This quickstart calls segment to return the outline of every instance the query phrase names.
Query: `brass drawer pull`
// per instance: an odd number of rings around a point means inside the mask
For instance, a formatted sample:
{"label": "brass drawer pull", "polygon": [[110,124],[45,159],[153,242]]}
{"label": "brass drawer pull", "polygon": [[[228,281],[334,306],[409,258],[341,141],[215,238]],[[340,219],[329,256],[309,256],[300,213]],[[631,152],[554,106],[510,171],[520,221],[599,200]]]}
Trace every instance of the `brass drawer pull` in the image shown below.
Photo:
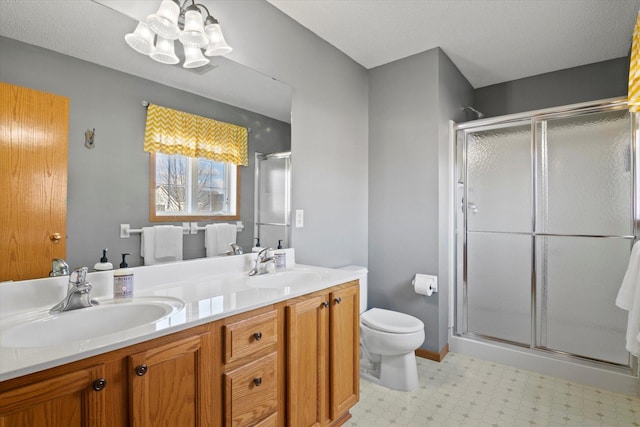
{"label": "brass drawer pull", "polygon": [[254,340],[259,341],[260,341],[262,337],[262,333],[261,332],[257,332],[253,334],[253,336]]}
{"label": "brass drawer pull", "polygon": [[258,377],[253,379],[253,382],[256,387],[261,385],[262,383],[262,378],[260,377]]}
{"label": "brass drawer pull", "polygon": [[136,375],[141,376],[145,375],[147,373],[148,369],[147,365],[143,364],[136,367],[135,370]]}

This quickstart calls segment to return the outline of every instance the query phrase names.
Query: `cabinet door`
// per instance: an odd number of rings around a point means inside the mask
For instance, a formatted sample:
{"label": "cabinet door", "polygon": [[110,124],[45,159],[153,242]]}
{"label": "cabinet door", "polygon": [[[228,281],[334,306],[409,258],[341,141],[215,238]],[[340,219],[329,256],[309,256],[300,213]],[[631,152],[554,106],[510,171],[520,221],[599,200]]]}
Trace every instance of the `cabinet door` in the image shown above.
{"label": "cabinet door", "polygon": [[330,314],[330,332],[329,337],[330,359],[330,374],[329,378],[330,398],[330,412],[332,421],[347,412],[359,399],[359,286],[356,285],[330,293],[330,300],[331,307]]}
{"label": "cabinet door", "polygon": [[105,399],[103,389],[107,384],[98,380],[104,380],[104,368],[102,364],[84,369],[80,369],[35,383],[7,391],[0,394],[0,426],[28,426],[32,427],[65,426],[105,426]]}
{"label": "cabinet door", "polygon": [[329,306],[326,297],[319,296],[303,299],[298,302],[294,301],[286,307],[287,345],[287,365],[288,369],[287,378],[287,422],[289,426],[296,427],[318,426],[322,424],[325,412],[326,387],[327,325]]}
{"label": "cabinet door", "polygon": [[132,427],[173,426],[212,426],[212,391],[211,382],[206,379],[213,379],[213,361],[209,333],[184,339],[129,356],[129,410]]}

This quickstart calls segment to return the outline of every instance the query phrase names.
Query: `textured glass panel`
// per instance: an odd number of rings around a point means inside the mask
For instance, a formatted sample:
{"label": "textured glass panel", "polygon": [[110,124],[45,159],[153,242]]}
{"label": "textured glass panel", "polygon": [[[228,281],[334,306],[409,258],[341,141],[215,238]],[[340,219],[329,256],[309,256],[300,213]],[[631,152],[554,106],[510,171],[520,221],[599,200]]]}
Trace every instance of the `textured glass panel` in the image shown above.
{"label": "textured glass panel", "polygon": [[529,122],[525,125],[521,124],[490,130],[473,132],[468,135],[467,142],[467,209],[468,213],[467,222],[469,231],[509,231],[528,232],[532,230],[531,195],[531,132]]}
{"label": "textured glass panel", "polygon": [[286,168],[288,159],[260,159],[258,188],[259,218],[259,222],[266,223],[286,223]]}
{"label": "textured glass panel", "polygon": [[539,249],[537,290],[539,303],[538,322],[540,326],[538,343],[548,348],[597,359],[622,364],[628,364],[628,354],[625,349],[625,336],[627,321],[627,312],[615,306],[615,299],[627,266],[631,244],[629,240],[622,239],[589,238],[581,237],[537,237],[537,244]]}
{"label": "textured glass panel", "polygon": [[[541,140],[538,144],[538,183],[539,199],[537,217],[537,230],[551,233],[601,235],[631,235],[631,191],[632,177],[630,159],[630,144],[631,134],[630,115],[626,110],[596,113],[575,117],[550,120],[546,122],[546,147]],[[545,123],[540,123],[541,130],[540,135],[544,133]]]}
{"label": "textured glass panel", "polygon": [[468,331],[529,345],[531,338],[531,237],[527,235],[484,233],[469,233],[467,241],[467,273]]}

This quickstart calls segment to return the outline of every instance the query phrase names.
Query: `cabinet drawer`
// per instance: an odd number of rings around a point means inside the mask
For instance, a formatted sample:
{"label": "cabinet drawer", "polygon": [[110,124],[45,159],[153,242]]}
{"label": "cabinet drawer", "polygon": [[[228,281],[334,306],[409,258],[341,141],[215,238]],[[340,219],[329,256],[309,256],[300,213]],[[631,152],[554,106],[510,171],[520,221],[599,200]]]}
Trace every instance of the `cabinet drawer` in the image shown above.
{"label": "cabinet drawer", "polygon": [[255,427],[277,427],[277,413],[275,413],[270,416],[264,420],[255,425]]}
{"label": "cabinet drawer", "polygon": [[[265,418],[275,413],[277,409],[277,356],[275,352],[247,365],[225,374],[225,425],[234,427],[253,426],[262,421],[266,422]],[[271,425],[268,422],[265,426]]]}
{"label": "cabinet drawer", "polygon": [[275,310],[270,312],[259,315],[243,320],[238,321],[225,325],[223,329],[225,348],[225,364],[229,363],[253,354],[258,351],[276,344],[278,339],[277,332],[277,313]]}

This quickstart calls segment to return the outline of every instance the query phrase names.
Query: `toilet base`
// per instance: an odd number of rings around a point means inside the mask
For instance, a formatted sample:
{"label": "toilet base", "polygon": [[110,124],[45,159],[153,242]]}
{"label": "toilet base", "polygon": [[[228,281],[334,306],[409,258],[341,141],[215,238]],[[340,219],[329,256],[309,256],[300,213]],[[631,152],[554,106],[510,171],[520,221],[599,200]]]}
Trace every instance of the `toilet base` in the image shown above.
{"label": "toilet base", "polygon": [[[381,356],[380,362],[373,363],[368,360],[361,362],[361,369],[360,373],[361,377],[380,385],[393,389],[403,391],[413,391],[419,388],[417,365],[414,352],[403,354],[401,355]],[[372,365],[373,369],[364,367]]]}

